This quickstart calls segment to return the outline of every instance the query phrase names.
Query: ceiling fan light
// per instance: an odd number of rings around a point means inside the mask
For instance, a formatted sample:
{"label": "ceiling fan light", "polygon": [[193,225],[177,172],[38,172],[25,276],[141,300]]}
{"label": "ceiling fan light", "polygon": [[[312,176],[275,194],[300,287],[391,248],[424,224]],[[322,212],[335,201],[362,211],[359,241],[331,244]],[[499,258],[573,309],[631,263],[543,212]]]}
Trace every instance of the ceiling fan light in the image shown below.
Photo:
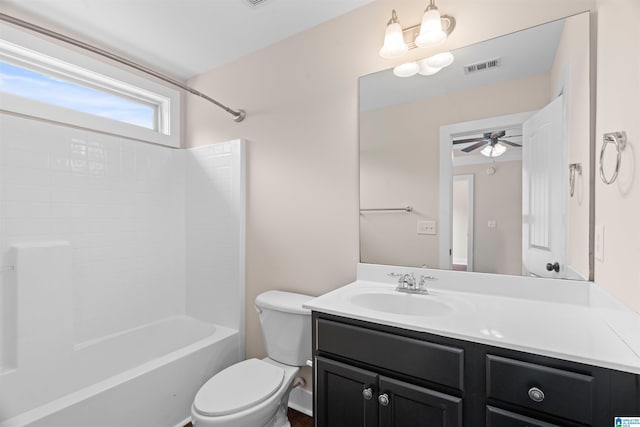
{"label": "ceiling fan light", "polygon": [[502,155],[507,151],[507,147],[499,142],[494,145],[489,144],[485,147],[482,149],[481,154],[487,157],[491,157],[492,158],[498,157]]}
{"label": "ceiling fan light", "polygon": [[437,73],[441,70],[441,67],[433,67],[428,64],[425,57],[425,59],[418,60],[417,63],[419,67],[418,73],[425,76],[433,75]]}
{"label": "ceiling fan light", "polygon": [[430,7],[425,12],[422,19],[419,35],[415,38],[415,44],[419,47],[423,48],[435,46],[445,41],[447,36],[442,26],[441,16],[436,6]]}
{"label": "ceiling fan light", "polygon": [[408,47],[404,40],[402,28],[397,18],[395,10],[392,10],[392,17],[387,26],[383,45],[378,54],[383,58],[390,59],[399,57],[408,51]]}
{"label": "ceiling fan light", "polygon": [[418,63],[414,62],[408,62],[410,63],[405,63],[397,66],[393,69],[393,73],[398,77],[410,77],[414,75],[419,72],[419,67]]}
{"label": "ceiling fan light", "polygon": [[454,60],[454,55],[450,52],[443,52],[432,56],[425,59],[426,65],[433,68],[443,68],[448,66],[452,64]]}

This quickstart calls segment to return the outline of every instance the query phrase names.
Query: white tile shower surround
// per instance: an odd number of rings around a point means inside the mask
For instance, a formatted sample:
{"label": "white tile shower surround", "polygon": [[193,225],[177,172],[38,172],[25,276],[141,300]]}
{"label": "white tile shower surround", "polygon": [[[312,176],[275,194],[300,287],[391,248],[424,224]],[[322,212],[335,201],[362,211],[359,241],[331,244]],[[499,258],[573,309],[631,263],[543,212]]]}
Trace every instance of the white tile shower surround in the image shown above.
{"label": "white tile shower surround", "polygon": [[1,140],[0,157],[0,255],[3,265],[8,265],[8,248],[15,242],[65,240],[71,244],[73,269],[74,329],[76,342],[91,340],[184,311],[185,299],[184,287],[185,261],[184,163],[181,151],[24,118],[0,115]]}
{"label": "white tile shower surround", "polygon": [[[244,257],[245,247],[244,224],[244,182],[238,182],[238,176],[245,177],[244,165],[238,160],[245,155],[231,156],[232,151],[244,150],[244,146],[233,140],[229,143],[210,145],[191,149],[186,152],[187,181],[186,186],[186,222],[188,226],[186,231],[187,247],[186,265],[187,277],[186,308],[191,315],[216,323],[244,330],[244,315],[239,313],[237,305],[228,303],[234,301],[243,305],[245,299],[244,288],[237,288],[236,283],[244,283]],[[215,276],[216,287],[207,286]],[[226,319],[234,319],[234,324],[228,324]]]}
{"label": "white tile shower surround", "polygon": [[[113,360],[105,360],[90,375],[80,378],[71,358],[94,346],[178,316],[192,317],[239,331],[244,325],[244,166],[237,153],[245,149],[239,140],[188,150],[178,150],[0,113],[0,266],[15,265],[17,253],[36,254],[40,246],[50,254],[28,268],[0,275],[0,422],[113,374]],[[239,337],[240,348],[227,349],[224,354],[242,354],[244,336]],[[69,379],[47,383],[34,380],[43,376]],[[118,362],[124,367],[137,362],[124,359],[125,352]],[[17,394],[25,399],[18,401],[10,397]],[[29,390],[37,390],[32,400]]]}

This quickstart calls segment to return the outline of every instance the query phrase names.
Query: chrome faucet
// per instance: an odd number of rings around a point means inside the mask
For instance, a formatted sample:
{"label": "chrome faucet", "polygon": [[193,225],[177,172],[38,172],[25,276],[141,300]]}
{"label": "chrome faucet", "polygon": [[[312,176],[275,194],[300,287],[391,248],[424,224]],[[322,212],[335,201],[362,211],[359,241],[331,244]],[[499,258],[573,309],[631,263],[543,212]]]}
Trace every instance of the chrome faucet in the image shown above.
{"label": "chrome faucet", "polygon": [[398,277],[398,286],[396,287],[396,291],[408,293],[428,294],[426,283],[428,281],[434,281],[438,279],[433,276],[425,275],[421,275],[419,281],[416,285],[416,279],[412,273],[407,273],[403,274],[399,273],[389,273],[388,275],[391,277]]}

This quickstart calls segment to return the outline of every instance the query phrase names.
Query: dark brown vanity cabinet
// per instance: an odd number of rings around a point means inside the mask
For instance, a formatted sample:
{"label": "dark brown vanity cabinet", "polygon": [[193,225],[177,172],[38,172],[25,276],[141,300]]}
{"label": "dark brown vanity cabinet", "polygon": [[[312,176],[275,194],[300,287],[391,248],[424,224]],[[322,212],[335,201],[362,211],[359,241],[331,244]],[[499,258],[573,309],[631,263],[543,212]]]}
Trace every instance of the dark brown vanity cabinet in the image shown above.
{"label": "dark brown vanity cabinet", "polygon": [[357,368],[346,364],[321,357],[316,357],[317,392],[323,394],[317,399],[316,414],[316,426],[352,427],[401,426],[462,426],[461,398],[441,393],[409,383],[380,375],[374,372]]}
{"label": "dark brown vanity cabinet", "polygon": [[613,425],[614,416],[640,416],[640,376],[517,351],[313,312],[314,370],[314,410],[316,427],[417,427],[421,426],[474,427],[595,427]]}

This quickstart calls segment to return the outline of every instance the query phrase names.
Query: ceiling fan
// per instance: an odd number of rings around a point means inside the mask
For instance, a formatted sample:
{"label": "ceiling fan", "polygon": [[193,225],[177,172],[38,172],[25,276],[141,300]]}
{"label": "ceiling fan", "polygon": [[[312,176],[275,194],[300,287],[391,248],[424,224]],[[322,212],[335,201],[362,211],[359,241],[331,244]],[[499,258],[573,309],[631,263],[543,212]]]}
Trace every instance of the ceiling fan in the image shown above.
{"label": "ceiling fan", "polygon": [[461,144],[474,142],[476,143],[462,149],[463,152],[468,153],[480,148],[484,147],[480,153],[488,157],[496,157],[500,156],[506,152],[507,148],[504,144],[515,147],[520,147],[523,145],[509,141],[506,138],[518,137],[523,135],[514,135],[506,136],[506,130],[500,130],[502,131],[485,132],[482,137],[456,140],[453,141],[453,144]]}

